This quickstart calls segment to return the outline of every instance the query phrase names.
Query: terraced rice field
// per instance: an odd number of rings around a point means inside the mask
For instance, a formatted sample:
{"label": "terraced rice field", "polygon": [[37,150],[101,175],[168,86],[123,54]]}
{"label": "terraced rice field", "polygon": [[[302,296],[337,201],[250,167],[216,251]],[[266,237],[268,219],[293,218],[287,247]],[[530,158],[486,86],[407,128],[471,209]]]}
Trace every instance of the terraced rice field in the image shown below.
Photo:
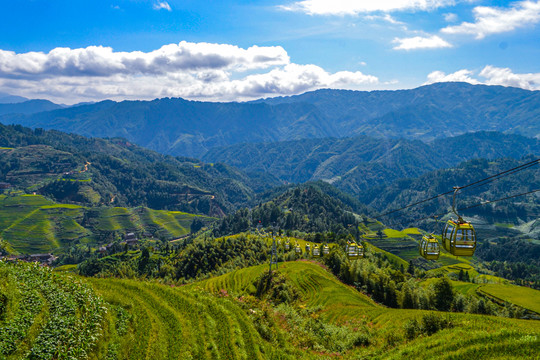
{"label": "terraced rice field", "polygon": [[190,227],[196,215],[189,214],[175,211],[170,211],[154,210],[146,208],[140,208],[133,212],[139,216],[142,226],[153,233],[160,232],[166,237],[171,238],[178,238],[188,234],[190,231]]}
{"label": "terraced rice field", "polygon": [[[195,290],[167,287],[161,285],[124,280],[109,280],[91,279],[92,283],[100,294],[110,303],[112,308],[125,309],[130,317],[128,327],[124,333],[112,328],[106,341],[108,349],[115,349],[117,359],[263,359],[274,351],[265,344],[245,312],[231,300],[211,295]],[[118,315],[112,322],[118,322]]]}
{"label": "terraced rice field", "polygon": [[[283,329],[280,339],[263,339],[258,321],[266,316],[275,316],[271,307],[265,316],[260,308],[252,309],[246,295],[253,292],[253,283],[268,267],[262,266],[247,268],[186,286],[172,287],[143,281],[114,279],[80,278],[53,273],[49,270],[26,264],[22,265],[26,270],[0,262],[0,293],[8,296],[8,313],[0,322],[0,357],[11,359],[25,358],[31,354],[41,354],[32,358],[47,359],[60,358],[60,352],[70,352],[76,358],[110,359],[328,359],[328,354],[296,347],[297,339],[291,339]],[[366,357],[378,359],[423,358],[536,358],[540,344],[540,321],[527,321],[466,314],[450,314],[422,311],[389,309],[374,303],[367,297],[340,282],[318,264],[308,261],[280,263],[280,271],[300,293],[298,309],[314,309],[313,319],[349,328],[358,327],[364,329],[369,343],[357,346],[343,354],[332,354],[331,358],[357,359]],[[429,336],[421,336],[408,341],[404,334],[404,326],[410,319],[419,319],[430,313],[449,319],[453,326]],[[91,283],[94,291],[83,283]],[[45,339],[54,339],[51,346]]]}
{"label": "terraced rice field", "polygon": [[[528,321],[467,314],[450,314],[417,310],[389,309],[373,303],[369,298],[340,282],[318,265],[307,261],[280,264],[279,271],[289,278],[301,294],[301,306],[308,308],[320,308],[319,315],[328,321],[337,324],[352,324],[356,326],[367,326],[370,330],[371,346],[356,349],[349,355],[353,358],[366,356],[380,359],[421,358],[460,358],[464,357],[481,358],[534,358],[540,345],[540,321]],[[196,285],[214,293],[219,293],[223,289],[237,294],[254,291],[253,281],[264,271],[269,271],[265,265],[237,271],[201,282]],[[439,332],[428,337],[422,337],[409,341],[404,338],[404,324],[411,319],[419,319],[426,314],[431,313],[451,319],[454,327]]]}
{"label": "terraced rice field", "polygon": [[52,205],[53,202],[41,196],[36,195],[10,196],[0,195],[0,232],[4,230],[11,225],[42,206]]}
{"label": "terraced rice field", "polygon": [[10,196],[0,195],[0,238],[8,244],[8,250],[15,253],[32,254],[36,253],[57,252],[63,248],[79,243],[95,244],[99,234],[116,232],[121,236],[128,232],[140,231],[164,239],[172,239],[181,237],[189,234],[191,223],[198,216],[181,212],[171,211],[162,211],[143,208],[130,209],[118,207],[88,208],[76,205],[66,204],[56,204],[42,196],[36,195],[24,195]]}
{"label": "terraced rice field", "polygon": [[540,314],[540,291],[535,289],[507,284],[487,284],[479,286],[478,291],[496,299],[515,304],[519,306],[537,313]]}
{"label": "terraced rice field", "polygon": [[137,226],[130,217],[130,214],[126,208],[118,207],[112,208],[102,208],[98,210],[99,214],[97,218],[98,222],[95,229],[102,231],[116,231],[124,229],[136,230]]}

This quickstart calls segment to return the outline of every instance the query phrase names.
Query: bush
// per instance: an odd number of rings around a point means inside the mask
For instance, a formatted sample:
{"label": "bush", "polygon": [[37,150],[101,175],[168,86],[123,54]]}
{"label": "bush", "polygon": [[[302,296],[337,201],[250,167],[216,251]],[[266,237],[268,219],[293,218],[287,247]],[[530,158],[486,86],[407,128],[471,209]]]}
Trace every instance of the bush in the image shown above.
{"label": "bush", "polygon": [[265,272],[255,281],[254,286],[257,288],[256,295],[259,299],[265,298],[277,305],[283,303],[289,304],[297,300],[299,296],[298,292],[294,286],[290,284],[284,276],[275,270],[274,272]]}
{"label": "bush", "polygon": [[431,313],[422,316],[420,322],[415,319],[408,320],[404,325],[404,330],[405,336],[409,341],[421,335],[430,336],[437,332],[446,328],[451,328],[454,326],[453,323],[449,317],[445,318],[441,316]]}

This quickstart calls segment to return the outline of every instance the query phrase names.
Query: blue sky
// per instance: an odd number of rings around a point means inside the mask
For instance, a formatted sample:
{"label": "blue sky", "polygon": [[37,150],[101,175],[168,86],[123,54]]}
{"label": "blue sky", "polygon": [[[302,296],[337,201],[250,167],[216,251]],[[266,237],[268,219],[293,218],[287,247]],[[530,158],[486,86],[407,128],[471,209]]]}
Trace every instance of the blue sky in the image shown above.
{"label": "blue sky", "polygon": [[171,0],[91,0],[19,0],[2,2],[0,24],[0,92],[67,103],[107,99],[150,99],[167,96],[210,101],[241,101],[264,97],[296,94],[320,88],[336,88],[366,90],[411,88],[438,81],[458,81],[520,87],[532,90],[540,89],[540,0],[520,1],[440,0],[380,0],[376,1],[348,0],[189,1]]}

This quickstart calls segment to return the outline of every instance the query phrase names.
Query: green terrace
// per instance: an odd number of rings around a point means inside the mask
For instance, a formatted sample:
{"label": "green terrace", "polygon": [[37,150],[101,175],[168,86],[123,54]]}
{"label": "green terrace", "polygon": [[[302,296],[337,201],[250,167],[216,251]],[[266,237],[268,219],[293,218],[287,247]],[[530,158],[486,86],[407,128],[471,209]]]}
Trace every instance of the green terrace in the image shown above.
{"label": "green terrace", "polygon": [[144,236],[167,240],[172,240],[190,234],[191,223],[197,218],[210,222],[211,218],[176,211],[154,210],[147,208],[97,207],[91,208],[70,204],[57,204],[40,195],[20,195],[12,196],[0,195],[0,239],[7,243],[7,247],[11,252],[25,254],[55,252],[60,251],[65,248],[79,244],[92,244],[96,245],[116,240],[121,240],[126,233],[135,232]]}

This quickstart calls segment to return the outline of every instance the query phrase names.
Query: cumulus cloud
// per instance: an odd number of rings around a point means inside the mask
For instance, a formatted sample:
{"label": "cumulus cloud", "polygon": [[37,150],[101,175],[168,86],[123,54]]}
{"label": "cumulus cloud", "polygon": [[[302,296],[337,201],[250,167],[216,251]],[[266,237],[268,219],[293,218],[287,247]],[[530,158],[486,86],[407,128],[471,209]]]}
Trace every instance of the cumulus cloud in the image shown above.
{"label": "cumulus cloud", "polygon": [[474,35],[476,39],[482,39],[491,34],[507,32],[512,31],[518,28],[538,23],[540,20],[540,1],[523,1],[512,3],[509,8],[501,8],[481,6],[475,7],[473,11],[475,22],[464,22],[459,25],[445,27],[440,31],[447,34],[465,34]]}
{"label": "cumulus cloud", "polygon": [[305,0],[298,1],[288,5],[282,5],[278,7],[284,10],[302,12],[311,15],[336,15],[340,16],[349,15],[357,15],[361,13],[404,11],[431,10],[455,4],[455,0],[386,0],[370,1],[348,0]]}
{"label": "cumulus cloud", "polygon": [[155,10],[159,10],[163,9],[168,11],[171,12],[172,10],[169,4],[165,1],[161,2],[159,1],[153,4],[153,9]]}
{"label": "cumulus cloud", "polygon": [[128,52],[114,52],[111,47],[93,46],[78,49],[62,48],[55,48],[48,53],[32,52],[17,54],[11,51],[0,50],[0,76],[33,77],[39,76],[43,77],[63,75],[74,76],[110,76],[116,74],[164,74],[177,71],[200,71],[212,69],[235,70],[239,71],[244,70],[267,68],[272,66],[288,64],[289,60],[288,53],[281,47],[263,47],[253,46],[247,49],[243,49],[236,46],[226,44],[192,43],[183,41],[178,44],[171,44],[163,46],[157,50],[145,53],[140,51]]}
{"label": "cumulus cloud", "polygon": [[463,69],[450,74],[446,74],[440,71],[435,71],[429,74],[427,82],[424,84],[429,84],[437,82],[467,82],[473,84],[498,85],[521,88],[529,90],[540,90],[540,73],[527,73],[517,74],[508,68],[501,68],[488,65],[481,70],[475,78],[475,71]]}
{"label": "cumulus cloud", "polygon": [[392,42],[398,44],[392,49],[399,50],[407,50],[424,49],[447,48],[452,47],[452,45],[438,36],[434,35],[429,37],[424,37],[418,36],[410,38],[395,38]]}
{"label": "cumulus cloud", "polygon": [[179,97],[212,101],[239,101],[271,96],[290,95],[321,88],[360,89],[370,89],[379,83],[377,77],[359,72],[346,71],[331,73],[316,65],[302,65],[291,63],[287,53],[282,47],[252,47],[244,49],[232,45],[183,42],[164,46],[152,52],[115,52],[110,48],[97,46],[80,49],[56,48],[47,53],[35,52],[17,54],[13,52],[0,50],[0,87],[8,92],[34,98],[47,98],[57,102],[70,103],[108,98],[116,100],[131,99],[151,99],[159,97]]}
{"label": "cumulus cloud", "polygon": [[540,90],[540,73],[531,73],[517,74],[513,73],[511,69],[507,68],[500,68],[492,66],[486,66],[478,75],[486,79],[486,84],[491,85],[499,85],[515,87],[531,90]]}

